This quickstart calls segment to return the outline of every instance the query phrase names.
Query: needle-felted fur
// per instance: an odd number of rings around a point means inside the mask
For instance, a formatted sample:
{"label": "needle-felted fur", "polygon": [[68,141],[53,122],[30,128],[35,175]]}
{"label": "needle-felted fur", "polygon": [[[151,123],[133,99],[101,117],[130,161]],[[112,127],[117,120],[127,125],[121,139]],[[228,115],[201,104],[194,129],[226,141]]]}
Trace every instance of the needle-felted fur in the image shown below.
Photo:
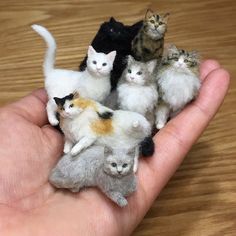
{"label": "needle-felted fur", "polygon": [[121,207],[125,207],[128,203],[125,197],[136,191],[136,178],[133,172],[135,150],[126,150],[122,149],[112,150],[106,147],[105,149],[101,146],[92,146],[85,150],[74,158],[69,153],[63,156],[52,171],[49,180],[56,188],[65,188],[70,190],[73,192],[78,192],[85,187],[97,187],[110,199]]}
{"label": "needle-felted fur", "polygon": [[[103,23],[97,33],[91,44],[96,51],[99,52],[108,53],[112,51],[116,51],[117,53],[114,63],[112,72],[111,73],[111,84],[113,90],[116,86],[118,81],[126,65],[125,57],[131,54],[131,43],[134,38],[142,26],[142,21],[140,21],[131,26],[127,26],[122,23],[117,21],[112,17],[111,17],[110,21]],[[80,65],[80,69],[81,71],[85,70],[87,58],[85,58]]]}
{"label": "needle-felted fur", "polygon": [[95,100],[101,102],[107,97],[110,92],[111,87],[110,80],[110,74],[113,67],[113,62],[116,55],[116,51],[112,51],[107,54],[101,53],[97,53],[92,46],[89,46],[88,52],[87,65],[88,65],[85,71],[81,72],[69,70],[61,69],[54,69],[56,49],[56,43],[54,38],[49,31],[45,28],[39,25],[33,25],[32,28],[44,39],[47,44],[48,48],[46,52],[44,63],[45,86],[49,99],[47,106],[47,111],[48,119],[51,125],[58,125],[59,122],[56,116],[56,111],[57,107],[53,98],[54,97],[63,97],[78,90],[82,97],[94,99]]}
{"label": "needle-felted fur", "polygon": [[190,102],[195,99],[198,94],[201,85],[199,77],[199,62],[200,64],[199,55],[195,52],[188,52],[184,50],[178,49],[173,45],[167,49],[167,55],[163,59],[162,63],[159,69],[157,76],[157,81],[158,85],[159,93],[161,97],[159,105],[157,109],[156,118],[156,126],[158,130],[163,127],[167,121],[168,117],[172,117],[176,115]]}

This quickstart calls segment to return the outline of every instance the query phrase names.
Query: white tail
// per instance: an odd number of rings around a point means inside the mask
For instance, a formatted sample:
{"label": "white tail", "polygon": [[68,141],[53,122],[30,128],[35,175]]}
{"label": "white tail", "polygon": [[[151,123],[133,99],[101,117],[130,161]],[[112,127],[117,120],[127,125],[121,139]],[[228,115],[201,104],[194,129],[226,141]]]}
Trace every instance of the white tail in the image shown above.
{"label": "white tail", "polygon": [[47,45],[48,48],[46,52],[43,66],[44,70],[44,72],[45,78],[54,68],[55,60],[56,48],[56,44],[55,40],[52,35],[47,29],[42,26],[34,24],[34,25],[31,26],[33,30],[37,32],[45,41]]}

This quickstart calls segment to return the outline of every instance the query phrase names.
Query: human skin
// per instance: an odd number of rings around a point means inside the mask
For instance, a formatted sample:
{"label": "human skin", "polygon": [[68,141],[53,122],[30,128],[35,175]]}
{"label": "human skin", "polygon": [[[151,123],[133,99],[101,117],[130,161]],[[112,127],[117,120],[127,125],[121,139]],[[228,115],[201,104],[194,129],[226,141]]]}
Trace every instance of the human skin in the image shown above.
{"label": "human skin", "polygon": [[130,235],[135,228],[142,219],[162,189],[181,163],[188,152],[217,112],[227,92],[230,79],[228,72],[221,68],[218,62],[211,60],[207,60],[201,64],[201,74],[202,86],[198,98],[190,104],[176,117],[168,122],[166,126],[155,135],[154,139],[156,147],[154,156],[149,158],[141,158],[138,171],[138,191],[128,198],[129,204],[126,208],[119,208],[96,189],[86,189],[76,194],[71,193],[67,191],[57,190],[49,184],[48,179],[50,171],[62,154],[63,144],[63,136],[48,124],[45,108],[47,97],[43,89],[38,90],[16,102],[0,108],[0,128],[1,132],[0,153],[0,235],[40,236],[50,235],[54,236],[95,235]]}

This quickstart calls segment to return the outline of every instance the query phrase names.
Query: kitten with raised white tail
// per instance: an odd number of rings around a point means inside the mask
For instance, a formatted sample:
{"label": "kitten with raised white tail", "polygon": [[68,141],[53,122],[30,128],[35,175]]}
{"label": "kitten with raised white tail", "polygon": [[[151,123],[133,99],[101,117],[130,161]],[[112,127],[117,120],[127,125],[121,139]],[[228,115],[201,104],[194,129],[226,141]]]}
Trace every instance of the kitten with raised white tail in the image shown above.
{"label": "kitten with raised white tail", "polygon": [[[70,153],[74,156],[94,143],[105,145],[112,148],[123,148],[128,149],[136,147],[137,155],[137,159],[139,155],[139,145],[143,140],[151,135],[151,126],[145,117],[138,113],[129,111],[118,110],[114,111],[92,100],[82,98],[77,94],[71,94],[63,98],[54,97],[55,101],[58,106],[58,112],[60,115],[60,127],[65,136],[64,153]],[[136,160],[135,168],[137,169],[137,164],[138,160]],[[153,143],[149,144],[153,146]]]}
{"label": "kitten with raised white tail", "polygon": [[59,124],[56,114],[57,106],[53,98],[56,97],[63,97],[78,90],[82,97],[93,99],[101,102],[107,97],[110,92],[111,87],[110,80],[110,74],[113,68],[113,63],[116,55],[116,51],[113,51],[107,54],[101,53],[97,53],[90,45],[88,51],[87,66],[86,70],[82,72],[54,68],[55,60],[56,48],[56,44],[55,40],[49,31],[45,28],[39,25],[32,25],[32,28],[44,39],[47,44],[48,48],[46,52],[43,68],[44,68],[45,82],[45,86],[48,96],[49,100],[47,104],[47,111],[48,117],[50,124],[54,126]]}
{"label": "kitten with raised white tail", "polygon": [[179,113],[188,103],[195,99],[198,94],[201,84],[199,76],[199,66],[200,62],[198,53],[194,52],[188,52],[184,50],[177,49],[175,45],[170,45],[164,57],[161,65],[158,72],[157,77],[157,81],[158,85],[159,93],[161,97],[156,113],[156,128],[159,129],[163,128],[167,121],[168,117],[173,117]]}
{"label": "kitten with raised white tail", "polygon": [[134,165],[135,149],[128,150],[126,149],[111,149],[107,147],[99,146],[92,146],[83,151],[74,158],[69,154],[64,155],[59,161],[52,171],[49,178],[50,181],[55,187],[68,189],[73,192],[78,192],[85,187],[98,187],[110,199],[121,207],[127,206],[128,202],[125,197],[129,195],[135,191],[137,183],[136,178],[133,172]]}
{"label": "kitten with raised white tail", "polygon": [[137,112],[145,116],[152,126],[154,123],[154,113],[158,100],[158,95],[156,83],[155,84],[153,73],[156,66],[156,59],[145,63],[143,62],[136,61],[132,56],[128,56],[128,61],[127,66],[118,85],[117,91],[118,95],[118,100],[119,108],[123,110],[127,110]]}

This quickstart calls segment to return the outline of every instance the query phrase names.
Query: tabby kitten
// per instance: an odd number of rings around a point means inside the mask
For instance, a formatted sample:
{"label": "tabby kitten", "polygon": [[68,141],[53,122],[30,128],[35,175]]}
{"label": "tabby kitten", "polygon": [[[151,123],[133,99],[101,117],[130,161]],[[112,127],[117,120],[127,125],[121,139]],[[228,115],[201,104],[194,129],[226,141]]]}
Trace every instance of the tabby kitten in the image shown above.
{"label": "tabby kitten", "polygon": [[199,77],[199,63],[200,65],[199,55],[195,52],[188,52],[184,50],[177,49],[173,44],[167,51],[167,55],[164,57],[161,65],[157,75],[157,80],[159,91],[161,97],[160,102],[156,114],[156,125],[157,129],[161,129],[166,123],[169,116],[173,117],[179,113],[184,107],[188,103],[195,99],[198,94],[201,85]]}
{"label": "tabby kitten", "polygon": [[153,60],[146,63],[136,61],[132,56],[128,56],[128,63],[117,89],[118,95],[118,100],[119,108],[123,110],[127,110],[137,112],[145,116],[152,126],[154,123],[154,111],[157,104],[158,98],[158,94],[157,90],[156,85],[153,79],[153,72],[155,68],[156,64],[156,60]]}
{"label": "tabby kitten", "polygon": [[163,14],[165,15],[156,14],[152,11],[148,9],[143,23],[143,27],[142,27],[137,35],[132,42],[132,51],[135,58],[137,60],[146,62],[153,59],[157,59],[157,64],[159,64],[161,60],[163,52],[164,42],[164,37],[167,30],[167,24],[169,16],[169,13]]}
{"label": "tabby kitten", "polygon": [[136,191],[136,178],[133,172],[135,149],[128,150],[120,149],[111,149],[107,147],[103,148],[102,146],[92,146],[82,152],[74,158],[69,154],[64,155],[59,161],[52,171],[49,178],[50,182],[57,188],[65,188],[70,190],[73,192],[79,192],[84,187],[98,187],[110,199],[121,207],[125,207],[128,203],[125,197]]}

